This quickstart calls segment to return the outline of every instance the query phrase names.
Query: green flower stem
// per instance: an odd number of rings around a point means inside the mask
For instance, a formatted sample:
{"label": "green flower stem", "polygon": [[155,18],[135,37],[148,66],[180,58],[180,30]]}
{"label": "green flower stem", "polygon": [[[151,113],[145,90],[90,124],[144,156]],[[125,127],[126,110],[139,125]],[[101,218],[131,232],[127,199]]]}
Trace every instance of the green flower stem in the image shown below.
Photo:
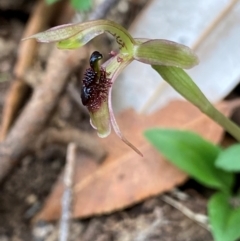
{"label": "green flower stem", "polygon": [[169,83],[173,88],[185,98],[200,109],[201,111],[217,123],[230,133],[234,138],[240,142],[240,128],[229,119],[220,112],[209,102],[205,96],[194,82],[186,72],[180,68],[176,67],[161,66],[153,65],[152,67],[161,75],[163,79]]}
{"label": "green flower stem", "polygon": [[207,113],[206,110],[204,113],[216,122],[226,130],[239,142],[240,142],[240,130],[239,126],[238,126],[228,118],[225,116],[220,112],[213,106],[209,106]]}

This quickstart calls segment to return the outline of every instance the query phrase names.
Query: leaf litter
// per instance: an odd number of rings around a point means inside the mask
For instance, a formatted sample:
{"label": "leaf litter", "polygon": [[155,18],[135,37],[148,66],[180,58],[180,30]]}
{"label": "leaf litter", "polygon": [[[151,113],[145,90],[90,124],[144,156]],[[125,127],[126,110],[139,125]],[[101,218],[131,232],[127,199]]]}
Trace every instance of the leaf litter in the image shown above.
{"label": "leaf litter", "polygon": [[[186,174],[178,169],[160,155],[144,138],[142,133],[145,129],[155,127],[160,127],[184,129],[188,129],[198,133],[203,137],[212,142],[218,144],[221,140],[224,132],[223,129],[203,114],[192,105],[184,101],[173,101],[167,106],[151,115],[147,116],[138,114],[131,110],[127,110],[121,113],[118,117],[118,121],[125,134],[144,154],[143,158],[137,155],[131,149],[124,145],[113,135],[101,141],[108,153],[107,157],[100,165],[94,159],[80,153],[76,162],[76,166],[73,190],[74,194],[73,217],[80,218],[109,213],[129,207],[146,199],[152,196],[158,195],[184,183],[188,178]],[[63,191],[63,187],[62,178],[60,177],[46,201],[45,205],[35,218],[35,221],[40,220],[44,220],[48,221],[59,219],[61,211],[61,198]],[[227,102],[221,102],[217,107],[222,112],[229,117],[235,105]]]}

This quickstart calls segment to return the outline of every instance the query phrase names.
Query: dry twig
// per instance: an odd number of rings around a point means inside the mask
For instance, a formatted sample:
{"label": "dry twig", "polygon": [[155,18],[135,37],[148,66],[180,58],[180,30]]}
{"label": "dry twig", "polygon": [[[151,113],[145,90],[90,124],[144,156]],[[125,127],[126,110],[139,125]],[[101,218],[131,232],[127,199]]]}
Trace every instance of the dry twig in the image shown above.
{"label": "dry twig", "polygon": [[64,176],[64,181],[65,189],[62,198],[62,213],[60,222],[59,233],[59,241],[66,241],[68,240],[69,232],[70,221],[72,214],[72,196],[73,192],[72,190],[74,174],[76,156],[76,152],[77,146],[75,143],[71,143],[68,145],[66,161],[67,159]]}
{"label": "dry twig", "polygon": [[181,212],[190,219],[197,223],[198,224],[202,227],[209,231],[210,231],[210,228],[208,224],[208,220],[207,216],[206,216],[202,214],[197,214],[192,211],[185,206],[181,203],[175,200],[169,196],[167,195],[162,195],[161,197],[161,201],[162,200],[168,204],[175,208]]}
{"label": "dry twig", "polygon": [[58,101],[67,84],[68,76],[75,67],[79,65],[80,59],[85,57],[84,49],[75,51],[62,51],[54,49],[48,62],[46,73],[42,82],[34,92],[31,99],[21,114],[5,140],[0,146],[0,181],[11,169],[27,152],[31,150],[38,137],[41,133],[58,103]]}
{"label": "dry twig", "polygon": [[[13,83],[10,88],[7,97],[4,107],[3,112],[3,118],[2,122],[0,140],[4,140],[16,116],[19,109],[22,105],[27,94],[30,90],[29,86],[24,80],[24,75],[26,71],[31,65],[36,53],[37,47],[37,42],[33,40],[28,41],[24,41],[19,44],[17,60],[16,64],[14,67],[14,76]],[[47,25],[53,14],[54,10],[53,6],[47,6],[43,0],[39,0],[36,6],[23,34],[23,38],[24,37],[31,35],[44,29]]]}

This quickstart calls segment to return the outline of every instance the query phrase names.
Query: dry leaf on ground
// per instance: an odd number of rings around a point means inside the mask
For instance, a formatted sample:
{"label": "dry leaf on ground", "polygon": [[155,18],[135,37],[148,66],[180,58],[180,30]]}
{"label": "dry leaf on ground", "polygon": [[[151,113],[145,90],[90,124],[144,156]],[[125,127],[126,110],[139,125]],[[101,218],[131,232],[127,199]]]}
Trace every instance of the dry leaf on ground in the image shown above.
{"label": "dry leaf on ground", "polygon": [[[85,156],[79,156],[76,165],[75,179],[73,217],[87,217],[93,215],[107,213],[127,207],[143,200],[151,196],[170,190],[174,187],[183,183],[187,180],[187,175],[165,160],[144,138],[142,134],[145,129],[152,127],[167,127],[185,129],[189,129],[197,132],[207,139],[215,143],[219,143],[223,134],[222,128],[216,124],[198,110],[192,105],[183,101],[174,101],[166,107],[152,115],[146,116],[137,114],[132,110],[124,111],[117,119],[122,130],[133,144],[137,146],[145,156],[143,158],[139,156],[123,143],[114,135],[102,140],[102,142],[109,154],[105,161],[100,165]],[[59,180],[56,184],[46,203],[41,212],[37,215],[36,219],[50,220],[59,219],[61,211],[61,197],[63,190],[62,180]],[[234,106],[223,101],[218,107],[225,115],[229,115]]]}

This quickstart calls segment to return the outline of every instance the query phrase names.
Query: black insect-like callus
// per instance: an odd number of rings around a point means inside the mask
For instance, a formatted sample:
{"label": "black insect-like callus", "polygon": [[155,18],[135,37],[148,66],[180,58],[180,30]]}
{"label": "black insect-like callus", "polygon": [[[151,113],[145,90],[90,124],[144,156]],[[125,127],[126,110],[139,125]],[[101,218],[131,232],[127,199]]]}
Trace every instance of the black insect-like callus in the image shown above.
{"label": "black insect-like callus", "polygon": [[99,65],[99,60],[101,60],[102,56],[99,52],[95,51],[96,52],[93,52],[90,58],[90,68],[88,68],[85,72],[83,80],[83,84],[81,92],[82,103],[87,107],[90,112],[93,112],[98,111],[102,104],[107,101],[109,89],[110,88],[112,83],[111,82],[110,78],[107,77],[107,74],[105,69]]}

